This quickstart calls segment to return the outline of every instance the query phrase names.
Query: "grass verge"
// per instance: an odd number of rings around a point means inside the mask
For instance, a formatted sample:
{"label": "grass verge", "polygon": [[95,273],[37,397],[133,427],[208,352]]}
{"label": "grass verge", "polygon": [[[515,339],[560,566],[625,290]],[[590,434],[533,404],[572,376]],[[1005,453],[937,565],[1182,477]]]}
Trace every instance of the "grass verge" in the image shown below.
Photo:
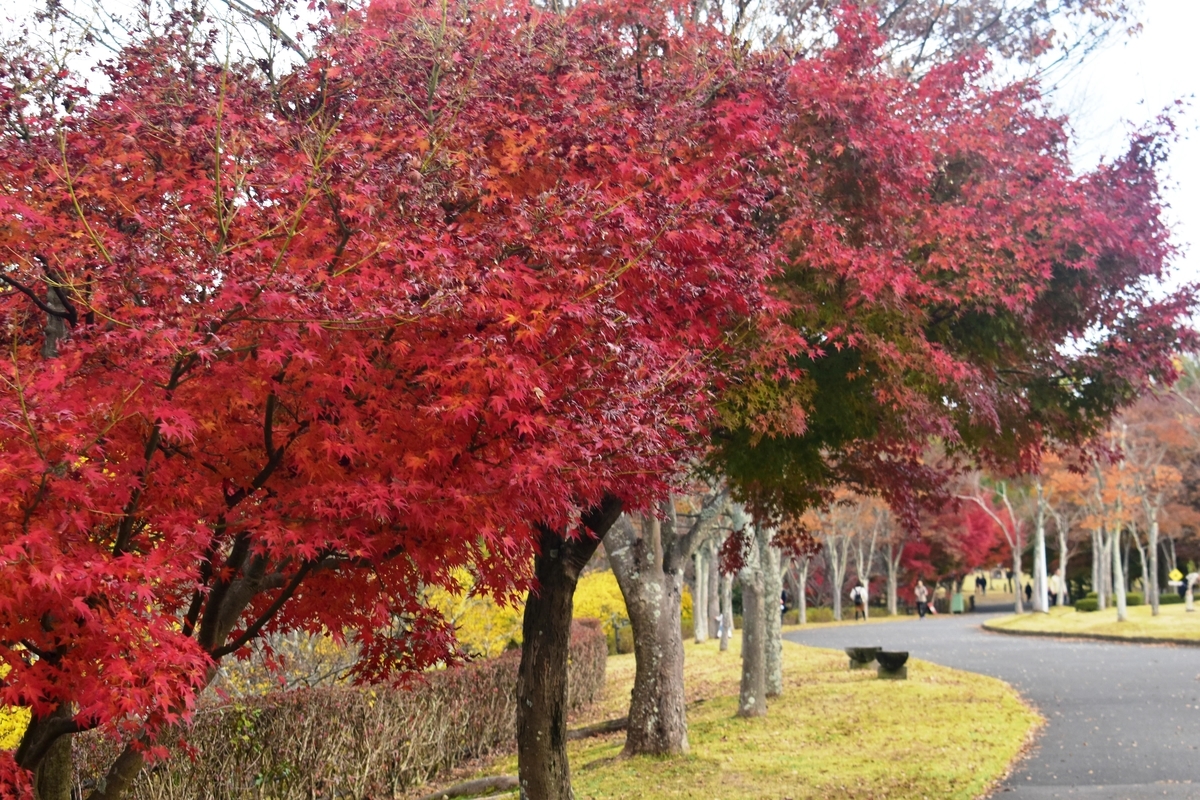
{"label": "grass verge", "polygon": [[[738,636],[727,653],[719,653],[716,642],[685,644],[691,754],[682,758],[621,758],[624,733],[570,743],[574,795],[581,800],[592,798],[790,798],[867,797],[956,799],[979,798],[1006,773],[1040,723],[1040,717],[1023,703],[1011,687],[996,679],[911,660],[908,681],[880,681],[872,670],[849,672],[844,653],[784,643],[785,693],[770,705],[767,719],[735,719],[740,664]],[[625,715],[635,668],[632,655],[610,656],[605,696],[575,725]],[[476,774],[516,774],[516,758],[510,755]]]}
{"label": "grass verge", "polygon": [[1161,605],[1159,617],[1152,616],[1149,605],[1128,607],[1126,622],[1117,622],[1115,609],[1092,612],[1078,612],[1068,607],[1051,609],[1050,614],[1028,614],[1005,617],[985,624],[986,629],[1042,635],[1077,636],[1138,641],[1151,641],[1158,640],[1200,644],[1200,612],[1187,614],[1183,604]]}

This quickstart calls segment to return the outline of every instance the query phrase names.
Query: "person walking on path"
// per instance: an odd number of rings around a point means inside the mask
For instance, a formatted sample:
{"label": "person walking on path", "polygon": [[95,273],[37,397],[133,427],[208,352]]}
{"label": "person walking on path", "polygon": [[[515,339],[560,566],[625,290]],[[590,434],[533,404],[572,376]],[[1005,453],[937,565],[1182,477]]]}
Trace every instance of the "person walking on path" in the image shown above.
{"label": "person walking on path", "polygon": [[922,580],[918,580],[917,586],[914,591],[919,618],[923,619],[928,611],[928,590],[925,586]]}
{"label": "person walking on path", "polygon": [[1026,583],[1025,585],[1024,592],[1027,603],[1031,602],[1033,592],[1032,583]]}
{"label": "person walking on path", "polygon": [[851,590],[850,597],[855,609],[855,621],[859,619],[860,613],[863,620],[867,620],[867,611],[866,606],[868,593],[866,587],[860,583]]}

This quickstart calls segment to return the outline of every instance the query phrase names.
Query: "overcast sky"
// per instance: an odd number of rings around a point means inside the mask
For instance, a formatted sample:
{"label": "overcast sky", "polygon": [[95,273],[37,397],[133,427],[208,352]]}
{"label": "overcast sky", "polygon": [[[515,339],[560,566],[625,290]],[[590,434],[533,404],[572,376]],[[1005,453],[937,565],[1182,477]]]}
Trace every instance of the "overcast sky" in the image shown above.
{"label": "overcast sky", "polygon": [[1076,162],[1081,169],[1094,164],[1099,158],[1119,154],[1131,127],[1154,119],[1161,110],[1178,99],[1189,103],[1180,116],[1181,140],[1175,145],[1167,168],[1165,198],[1170,205],[1169,216],[1181,254],[1177,261],[1176,282],[1200,280],[1200,70],[1200,4],[1197,0],[1145,0],[1140,35],[1112,42],[1067,76],[1052,96],[1057,107],[1069,114],[1076,137]]}

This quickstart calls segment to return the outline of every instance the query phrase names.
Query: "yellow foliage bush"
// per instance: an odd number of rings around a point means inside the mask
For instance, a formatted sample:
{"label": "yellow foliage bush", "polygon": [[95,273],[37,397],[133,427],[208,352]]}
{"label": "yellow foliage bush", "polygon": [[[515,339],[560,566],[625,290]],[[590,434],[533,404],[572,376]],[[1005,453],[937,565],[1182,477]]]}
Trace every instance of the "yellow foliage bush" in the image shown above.
{"label": "yellow foliage bush", "polygon": [[30,711],[25,708],[0,708],[0,750],[13,750],[18,746],[30,719]]}
{"label": "yellow foliage bush", "polygon": [[521,644],[523,606],[518,604],[504,606],[487,596],[472,595],[473,581],[465,571],[455,576],[461,591],[452,592],[440,587],[430,588],[426,594],[426,602],[441,613],[446,620],[454,624],[459,644],[463,650],[473,655],[491,658]]}
{"label": "yellow foliage bush", "polygon": [[629,625],[628,613],[615,574],[608,570],[585,574],[578,582],[574,598],[574,617],[579,618],[590,617],[600,620],[606,635],[610,640],[616,635],[616,630]]}

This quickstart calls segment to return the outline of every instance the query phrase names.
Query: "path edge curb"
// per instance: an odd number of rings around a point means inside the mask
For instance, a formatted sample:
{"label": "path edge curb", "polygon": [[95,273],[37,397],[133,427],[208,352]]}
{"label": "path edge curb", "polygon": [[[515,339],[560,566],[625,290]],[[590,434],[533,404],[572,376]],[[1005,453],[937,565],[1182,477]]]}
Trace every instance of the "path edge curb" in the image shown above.
{"label": "path edge curb", "polygon": [[984,622],[980,624],[985,631],[1014,636],[1073,639],[1087,641],[1096,641],[1135,644],[1172,645],[1190,647],[1200,647],[1200,640],[1157,637],[1126,637],[1104,634],[1089,634],[1069,632],[1014,630],[995,626],[991,623]]}

